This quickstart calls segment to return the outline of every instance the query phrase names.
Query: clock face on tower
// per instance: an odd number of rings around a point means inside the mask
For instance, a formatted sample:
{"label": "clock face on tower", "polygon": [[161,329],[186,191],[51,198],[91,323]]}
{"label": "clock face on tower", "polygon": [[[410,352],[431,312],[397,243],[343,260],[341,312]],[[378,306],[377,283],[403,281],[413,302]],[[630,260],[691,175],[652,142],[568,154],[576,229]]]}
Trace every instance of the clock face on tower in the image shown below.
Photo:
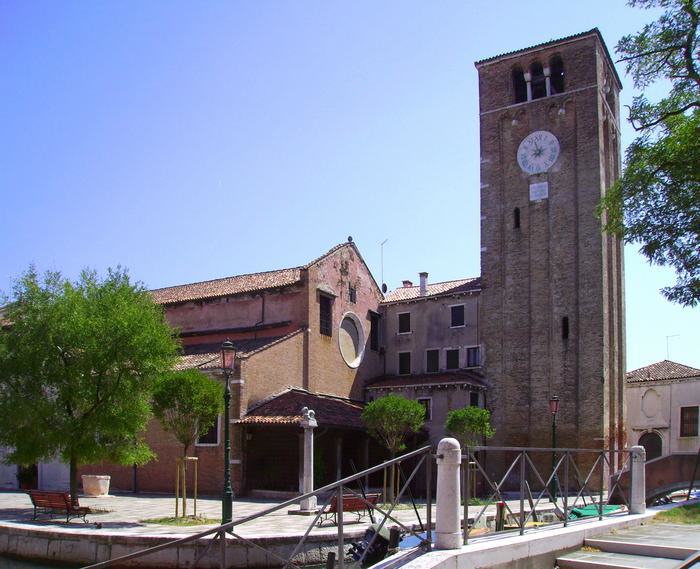
{"label": "clock face on tower", "polygon": [[535,131],[523,139],[518,148],[517,155],[518,164],[522,170],[528,174],[535,174],[546,172],[556,161],[559,155],[560,149],[558,139],[551,133],[547,131]]}

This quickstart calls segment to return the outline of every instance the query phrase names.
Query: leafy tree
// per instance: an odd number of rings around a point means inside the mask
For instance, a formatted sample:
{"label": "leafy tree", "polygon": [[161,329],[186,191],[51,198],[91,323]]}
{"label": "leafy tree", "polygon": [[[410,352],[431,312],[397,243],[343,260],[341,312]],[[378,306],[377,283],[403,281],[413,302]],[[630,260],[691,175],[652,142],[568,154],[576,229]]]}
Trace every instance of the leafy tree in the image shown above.
{"label": "leafy tree", "polygon": [[474,406],[470,406],[450,411],[447,416],[445,430],[459,440],[460,444],[464,447],[478,445],[482,438],[491,438],[495,433],[490,421],[490,412],[486,409]]}
{"label": "leafy tree", "polygon": [[[410,434],[418,432],[425,423],[425,408],[415,400],[411,400],[395,395],[387,395],[370,402],[363,411],[362,418],[370,434],[388,449],[393,459],[399,451],[406,449],[406,439]],[[385,498],[388,496],[389,501],[393,502],[399,474],[393,466],[389,471],[388,495],[386,487],[386,471],[385,475]]]}
{"label": "leafy tree", "polygon": [[645,8],[659,7],[665,10],[659,19],[645,26],[639,33],[623,37],[617,45],[616,50],[638,89],[643,90],[658,80],[671,85],[667,96],[656,102],[650,101],[643,93],[635,97],[629,112],[629,120],[639,135],[626,151],[624,174],[602,201],[601,208],[607,212],[606,229],[624,237],[625,241],[641,243],[641,252],[654,264],[673,266],[677,278],[676,283],[661,290],[666,298],[686,306],[696,306],[700,300],[700,159],[700,42],[698,32],[700,17],[700,3],[696,0],[631,0],[630,5]]}
{"label": "leafy tree", "polygon": [[377,399],[369,403],[363,411],[362,418],[369,432],[388,449],[392,457],[402,450],[406,448],[405,440],[407,436],[420,430],[425,421],[425,408],[415,400],[411,400],[395,395],[388,395]]}
{"label": "leafy tree", "polygon": [[27,464],[59,457],[70,465],[70,494],[77,500],[77,469],[79,465],[107,460],[124,464],[143,464],[153,455],[140,435],[151,415],[150,404],[151,391],[156,378],[171,367],[177,352],[177,343],[160,307],[154,304],[149,294],[141,285],[132,283],[124,269],[109,270],[106,278],[100,279],[93,271],[83,271],[77,282],[70,282],[55,271],[48,273],[41,279],[33,267],[14,283],[12,300],[4,309],[5,328],[0,334],[0,444],[14,449],[5,458],[5,462]]}
{"label": "leafy tree", "polygon": [[153,395],[153,407],[154,413],[165,429],[173,434],[183,446],[183,456],[187,456],[189,448],[194,445],[199,436],[207,432],[215,423],[218,415],[223,410],[222,389],[221,384],[197,370],[186,370],[167,373],[157,382]]}

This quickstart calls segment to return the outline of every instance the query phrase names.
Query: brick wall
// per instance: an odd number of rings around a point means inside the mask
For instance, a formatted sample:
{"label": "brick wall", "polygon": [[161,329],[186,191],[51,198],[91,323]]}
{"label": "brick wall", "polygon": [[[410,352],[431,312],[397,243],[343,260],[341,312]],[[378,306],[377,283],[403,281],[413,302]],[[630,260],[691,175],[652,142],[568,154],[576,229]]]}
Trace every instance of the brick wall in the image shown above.
{"label": "brick wall", "polygon": [[[486,376],[494,382],[491,404],[497,432],[494,444],[548,446],[552,436],[547,402],[554,393],[562,399],[559,418],[560,446],[596,447],[620,443],[623,408],[621,395],[624,366],[622,248],[617,240],[603,234],[595,210],[601,196],[617,175],[619,159],[618,116],[616,96],[610,109],[602,86],[607,83],[615,93],[617,87],[602,46],[594,33],[583,37],[478,65],[481,118],[482,305],[481,310]],[[565,93],[515,105],[511,70],[518,66],[526,70],[535,59],[545,64],[556,54],[563,59],[565,71]],[[534,130],[549,130],[560,140],[560,157],[548,173],[530,176],[521,171],[515,158],[521,139]],[[529,200],[529,182],[549,182],[549,198],[538,202]],[[569,338],[562,338],[563,317],[569,320]],[[513,209],[520,209],[520,228],[514,228]]]}

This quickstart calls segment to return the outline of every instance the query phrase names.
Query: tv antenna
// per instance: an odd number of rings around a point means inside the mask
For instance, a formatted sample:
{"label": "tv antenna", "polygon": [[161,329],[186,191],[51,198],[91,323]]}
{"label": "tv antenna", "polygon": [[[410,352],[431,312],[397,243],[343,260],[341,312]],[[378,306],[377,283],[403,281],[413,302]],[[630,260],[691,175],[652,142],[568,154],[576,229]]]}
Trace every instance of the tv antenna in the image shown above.
{"label": "tv antenna", "polygon": [[384,245],[388,242],[388,238],[386,238],[380,243],[381,261],[381,280],[382,284],[381,287],[382,293],[386,293],[387,291],[387,286],[385,282],[384,281],[384,260],[383,251]]}

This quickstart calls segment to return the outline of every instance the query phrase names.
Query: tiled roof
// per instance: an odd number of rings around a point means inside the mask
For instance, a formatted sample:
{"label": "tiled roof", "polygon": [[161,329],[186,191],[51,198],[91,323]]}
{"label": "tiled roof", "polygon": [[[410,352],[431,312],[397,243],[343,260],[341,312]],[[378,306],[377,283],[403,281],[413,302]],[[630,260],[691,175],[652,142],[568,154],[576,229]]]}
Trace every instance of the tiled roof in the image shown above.
{"label": "tiled roof", "polygon": [[436,283],[429,283],[426,288],[426,296],[420,297],[420,286],[402,287],[395,289],[387,294],[382,304],[413,300],[438,296],[477,291],[481,289],[481,281],[479,277],[468,278]]}
{"label": "tiled roof", "polygon": [[664,360],[659,362],[631,371],[626,374],[626,382],[631,383],[696,377],[700,377],[700,369],[687,366],[668,360]]}
{"label": "tiled roof", "polygon": [[291,285],[300,281],[301,277],[300,267],[242,275],[158,289],[151,291],[154,301],[159,304],[170,304],[208,298],[215,298],[243,293],[282,287]]}
{"label": "tiled roof", "polygon": [[490,384],[478,370],[458,370],[453,372],[446,372],[430,374],[419,374],[407,376],[388,376],[380,378],[366,385],[365,389],[384,389],[403,388],[415,386],[432,386],[462,384],[466,384],[481,388],[489,388]]}
{"label": "tiled roof", "polygon": [[301,272],[345,246],[351,246],[355,251],[360,259],[364,262],[354,242],[349,241],[338,244],[319,257],[302,266],[263,272],[232,276],[223,278],[151,290],[154,301],[159,304],[172,304],[191,301],[228,296],[256,291],[274,289],[295,284],[301,280]]}
{"label": "tiled roof", "polygon": [[204,370],[217,369],[221,368],[220,360],[221,358],[220,351],[207,353],[193,354],[180,356],[175,366],[175,370],[198,369]]}
{"label": "tiled roof", "polygon": [[363,429],[364,425],[361,419],[363,404],[346,398],[322,394],[314,394],[299,388],[289,388],[284,391],[267,398],[250,409],[246,415],[238,422],[244,424],[271,424],[288,425],[301,424],[301,408],[306,407],[314,410],[316,419],[320,427],[335,427],[357,429]]}
{"label": "tiled roof", "polygon": [[[236,352],[240,354],[247,354],[258,350],[263,347],[275,342],[284,336],[273,336],[275,337],[261,338],[235,339],[231,341]],[[207,353],[219,353],[221,346],[221,341],[183,346],[184,355],[202,354]]]}
{"label": "tiled roof", "polygon": [[603,38],[597,27],[590,30],[564,37],[547,41],[528,47],[504,53],[476,61],[475,66],[479,67],[480,65],[489,63],[499,59],[513,56],[522,53],[537,49],[548,47],[556,44],[573,40],[594,34],[596,35],[601,43],[610,62],[619,86],[621,87],[622,83],[618,74],[614,66],[614,61],[611,56]]}

